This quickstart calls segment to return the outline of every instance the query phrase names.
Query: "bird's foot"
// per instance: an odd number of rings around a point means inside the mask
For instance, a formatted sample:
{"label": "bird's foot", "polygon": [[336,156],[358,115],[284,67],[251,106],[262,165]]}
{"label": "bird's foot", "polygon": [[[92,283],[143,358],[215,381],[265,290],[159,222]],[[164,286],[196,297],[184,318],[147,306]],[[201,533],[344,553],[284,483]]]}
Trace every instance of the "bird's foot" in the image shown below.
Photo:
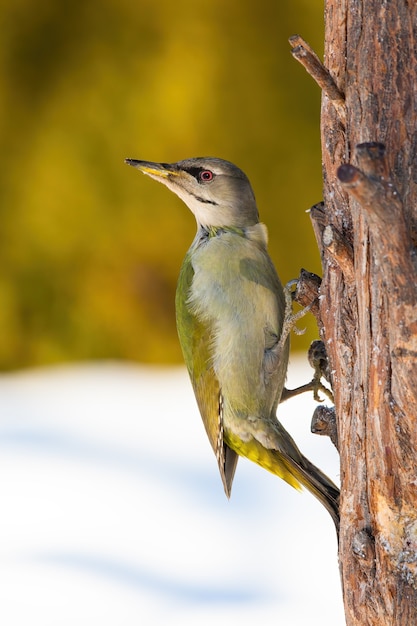
{"label": "bird's foot", "polygon": [[[313,391],[315,401],[321,402],[324,400],[319,396],[319,392],[323,393],[334,403],[334,398],[332,392],[321,381],[322,376],[329,381],[329,370],[325,348],[323,342],[316,341],[311,344],[308,355],[309,362],[314,371],[313,379],[308,383],[292,390],[284,388],[281,398],[281,402],[301,394],[308,391]],[[295,279],[288,282],[284,287],[285,305],[285,311],[282,332],[280,340],[282,350],[292,329],[293,331],[300,335],[304,333],[306,329],[298,329],[296,326],[297,322],[311,309],[313,302],[294,314],[292,308],[294,293],[293,288],[299,282]]]}
{"label": "bird's foot", "polygon": [[319,396],[319,392],[323,393],[334,403],[334,398],[332,392],[315,376],[310,382],[303,385],[294,389],[288,389],[284,387],[281,397],[280,403],[306,392],[313,391],[314,397],[315,402],[323,402],[323,399]]}
{"label": "bird's foot", "polygon": [[314,370],[314,375],[312,380],[308,383],[293,390],[284,388],[281,398],[281,402],[301,394],[308,391],[313,391],[315,401],[322,402],[323,400],[319,395],[319,391],[323,393],[334,403],[334,398],[331,390],[326,387],[321,381],[322,377],[330,383],[330,376],[328,360],[324,344],[322,341],[317,340],[312,342],[308,352],[308,359],[309,363]]}
{"label": "bird's foot", "polygon": [[281,340],[284,345],[292,329],[296,334],[301,335],[305,333],[305,329],[298,329],[296,326],[297,322],[311,309],[312,304],[310,304],[296,313],[293,313],[293,306],[294,294],[293,287],[297,285],[298,281],[297,279],[293,279],[286,284],[284,288],[285,306],[284,320],[282,329]]}

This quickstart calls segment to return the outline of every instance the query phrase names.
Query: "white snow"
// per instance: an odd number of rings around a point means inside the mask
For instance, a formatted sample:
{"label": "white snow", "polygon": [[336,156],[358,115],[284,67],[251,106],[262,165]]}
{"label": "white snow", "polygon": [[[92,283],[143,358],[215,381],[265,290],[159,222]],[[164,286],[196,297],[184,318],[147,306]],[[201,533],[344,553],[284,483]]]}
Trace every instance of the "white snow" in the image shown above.
{"label": "white snow", "polygon": [[[230,501],[224,495],[215,460],[204,431],[188,378],[183,368],[161,369],[114,363],[94,364],[35,370],[0,376],[0,623],[4,626],[66,626],[209,625],[251,624],[295,626],[342,626],[344,622],[338,570],[336,536],[330,516],[308,492],[298,493],[281,480],[240,458]],[[338,459],[329,439],[311,435],[308,426],[315,406],[310,394],[281,405],[279,415],[305,454],[337,481]],[[313,371],[296,360],[290,368],[289,387],[308,381]]]}

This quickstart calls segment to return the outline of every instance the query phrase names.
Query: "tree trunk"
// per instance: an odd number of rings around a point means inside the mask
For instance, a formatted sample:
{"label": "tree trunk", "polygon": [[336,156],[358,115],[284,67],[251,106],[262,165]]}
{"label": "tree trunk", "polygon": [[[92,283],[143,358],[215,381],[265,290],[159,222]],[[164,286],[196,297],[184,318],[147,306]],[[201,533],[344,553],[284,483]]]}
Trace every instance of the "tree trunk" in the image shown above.
{"label": "tree trunk", "polygon": [[417,304],[415,235],[417,230],[417,3],[410,0],[326,0],[325,64],[338,90],[323,90],[321,123],[324,178],[324,204],[312,209],[312,219],[321,254],[323,269],[320,304],[321,330],[329,358],[335,402],[341,465],[341,520],[339,557],[347,625],[417,625]]}

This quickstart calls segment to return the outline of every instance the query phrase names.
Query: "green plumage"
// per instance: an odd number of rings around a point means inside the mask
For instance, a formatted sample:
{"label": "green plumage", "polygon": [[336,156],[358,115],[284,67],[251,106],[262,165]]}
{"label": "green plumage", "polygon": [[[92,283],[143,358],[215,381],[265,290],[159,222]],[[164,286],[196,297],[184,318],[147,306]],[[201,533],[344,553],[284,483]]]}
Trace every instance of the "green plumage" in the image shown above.
{"label": "green plumage", "polygon": [[276,412],[284,387],[288,363],[291,311],[286,310],[283,288],[267,251],[267,230],[260,222],[253,192],[245,174],[231,163],[213,158],[197,158],[170,164],[162,164],[131,160],[127,162],[162,183],[184,200],[196,217],[198,226],[197,234],[184,260],[179,277],[176,296],[177,329],[185,360],[207,435],[215,453],[226,494],[230,496],[238,456],[244,456],[277,475],[295,488],[306,487],[323,503],[338,527],[338,489],[324,474],[302,455],[292,438],[277,419]]}
{"label": "green plumage", "polygon": [[323,501],[323,482],[336,498],[337,488],[301,454],[290,435],[277,420],[275,414],[284,386],[288,360],[288,340],[280,350],[278,341],[281,335],[285,307],[282,287],[266,249],[266,228],[259,224],[244,230],[222,228],[199,231],[182,265],[177,288],[176,303],[178,334],[204,425],[217,459],[226,494],[230,496],[231,488],[238,455],[244,456],[282,478],[292,486],[299,489],[302,483]]}
{"label": "green plumage", "polygon": [[226,490],[226,467],[227,465],[228,482],[232,482],[237,460],[237,455],[223,445],[222,437],[219,431],[221,427],[219,415],[220,407],[220,389],[219,382],[213,371],[208,325],[191,312],[189,304],[187,300],[190,293],[194,272],[191,260],[191,256],[188,252],[185,258],[180,272],[176,294],[176,309],[177,329],[185,361],[193,387],[198,405],[209,440],[217,458],[223,483]]}

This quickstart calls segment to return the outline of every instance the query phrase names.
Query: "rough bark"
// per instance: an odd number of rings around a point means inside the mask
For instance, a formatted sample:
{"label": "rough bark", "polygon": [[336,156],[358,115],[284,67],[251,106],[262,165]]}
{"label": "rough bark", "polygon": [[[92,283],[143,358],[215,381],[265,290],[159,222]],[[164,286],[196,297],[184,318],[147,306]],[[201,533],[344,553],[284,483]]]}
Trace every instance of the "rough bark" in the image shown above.
{"label": "rough bark", "polygon": [[320,304],[321,332],[329,359],[335,403],[341,466],[341,519],[339,558],[347,625],[417,625],[417,303],[415,234],[417,230],[417,3],[405,0],[326,0],[325,65],[339,92],[345,96],[345,106],[323,85],[321,122],[324,184],[324,204],[313,208],[311,216],[321,254],[323,270]]}

